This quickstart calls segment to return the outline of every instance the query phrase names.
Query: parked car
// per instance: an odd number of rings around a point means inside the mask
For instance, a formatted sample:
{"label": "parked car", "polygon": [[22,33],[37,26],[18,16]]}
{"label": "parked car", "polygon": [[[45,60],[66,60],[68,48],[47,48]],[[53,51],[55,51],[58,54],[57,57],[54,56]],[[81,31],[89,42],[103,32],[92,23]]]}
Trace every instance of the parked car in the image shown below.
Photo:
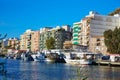
{"label": "parked car", "polygon": [[110,56],[108,55],[106,56],[102,56],[102,60],[109,60],[110,58]]}

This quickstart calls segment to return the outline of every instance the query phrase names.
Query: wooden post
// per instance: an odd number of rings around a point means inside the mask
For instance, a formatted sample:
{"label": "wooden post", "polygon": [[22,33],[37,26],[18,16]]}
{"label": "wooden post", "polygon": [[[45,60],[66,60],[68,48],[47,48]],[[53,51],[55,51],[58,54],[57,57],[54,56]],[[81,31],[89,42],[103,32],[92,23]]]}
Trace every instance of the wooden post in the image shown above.
{"label": "wooden post", "polygon": [[108,66],[111,67],[111,62],[110,63],[109,61]]}
{"label": "wooden post", "polygon": [[98,66],[100,66],[100,61],[98,61]]}

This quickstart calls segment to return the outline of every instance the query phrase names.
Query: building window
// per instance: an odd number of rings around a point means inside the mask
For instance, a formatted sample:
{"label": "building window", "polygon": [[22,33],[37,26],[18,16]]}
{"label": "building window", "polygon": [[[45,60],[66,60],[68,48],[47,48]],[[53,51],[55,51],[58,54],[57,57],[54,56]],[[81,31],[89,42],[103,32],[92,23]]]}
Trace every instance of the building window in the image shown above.
{"label": "building window", "polygon": [[100,43],[97,43],[96,46],[100,46]]}
{"label": "building window", "polygon": [[97,37],[97,41],[100,41],[99,37],[98,39]]}

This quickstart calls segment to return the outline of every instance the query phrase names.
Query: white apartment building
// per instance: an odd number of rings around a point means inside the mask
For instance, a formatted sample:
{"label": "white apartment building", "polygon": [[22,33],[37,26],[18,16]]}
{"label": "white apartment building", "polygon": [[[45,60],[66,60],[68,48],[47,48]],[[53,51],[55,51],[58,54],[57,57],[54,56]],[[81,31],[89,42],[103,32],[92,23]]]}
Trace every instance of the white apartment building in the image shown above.
{"label": "white apartment building", "polygon": [[[86,46],[88,46],[89,50],[93,52],[102,52],[106,53],[107,49],[104,44],[104,39],[103,35],[104,31],[109,30],[107,29],[112,29],[112,30],[116,28],[114,27],[120,27],[120,16],[119,14],[113,15],[115,16],[101,15],[96,12],[91,11],[90,13],[89,11],[89,15],[88,15],[80,21],[81,25],[80,26],[81,28],[79,32],[79,45]],[[74,32],[73,33],[74,35]]]}
{"label": "white apartment building", "polygon": [[65,25],[61,27],[64,29],[66,30],[64,31],[72,32],[72,30],[70,26],[71,25]]}
{"label": "white apartment building", "polygon": [[120,27],[120,15],[117,14],[113,16],[100,15],[100,14],[94,12],[90,12],[88,16],[86,17],[92,17],[91,22],[90,20],[90,25],[91,31],[90,29],[91,36],[103,36],[104,31],[109,30],[107,29],[112,29],[112,30],[116,27]]}
{"label": "white apartment building", "polygon": [[104,36],[104,31],[111,29],[112,29],[112,30],[116,28],[114,27],[120,27],[120,15],[117,14],[113,16],[101,15],[97,13],[93,12],[89,12],[91,13],[87,16],[92,17],[90,23],[90,36],[89,49],[90,51],[98,53],[98,52],[106,54],[107,53],[107,49],[104,43],[104,37],[103,34]]}

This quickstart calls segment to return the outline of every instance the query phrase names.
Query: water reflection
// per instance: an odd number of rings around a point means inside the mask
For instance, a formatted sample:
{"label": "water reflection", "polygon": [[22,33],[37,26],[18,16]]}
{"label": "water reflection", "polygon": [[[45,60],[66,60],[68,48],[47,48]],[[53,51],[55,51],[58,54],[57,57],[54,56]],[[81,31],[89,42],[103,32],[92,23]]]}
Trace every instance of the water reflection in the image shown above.
{"label": "water reflection", "polygon": [[[74,66],[63,64],[56,64],[58,63],[54,64],[43,63],[35,62],[26,62],[14,60],[10,60],[8,61],[7,62],[7,74],[3,76],[1,74],[0,76],[0,80],[77,80],[75,79],[79,76],[77,76],[77,68],[79,68],[78,66]],[[86,80],[119,80],[120,72],[119,73],[120,69],[119,67],[115,67],[101,66],[86,66],[87,71],[88,69],[87,76],[88,74],[88,79]]]}
{"label": "water reflection", "polygon": [[91,68],[91,65],[89,69],[90,69],[89,79],[92,80],[119,80],[120,72],[120,68],[119,67],[115,67],[101,66],[92,66]]}

